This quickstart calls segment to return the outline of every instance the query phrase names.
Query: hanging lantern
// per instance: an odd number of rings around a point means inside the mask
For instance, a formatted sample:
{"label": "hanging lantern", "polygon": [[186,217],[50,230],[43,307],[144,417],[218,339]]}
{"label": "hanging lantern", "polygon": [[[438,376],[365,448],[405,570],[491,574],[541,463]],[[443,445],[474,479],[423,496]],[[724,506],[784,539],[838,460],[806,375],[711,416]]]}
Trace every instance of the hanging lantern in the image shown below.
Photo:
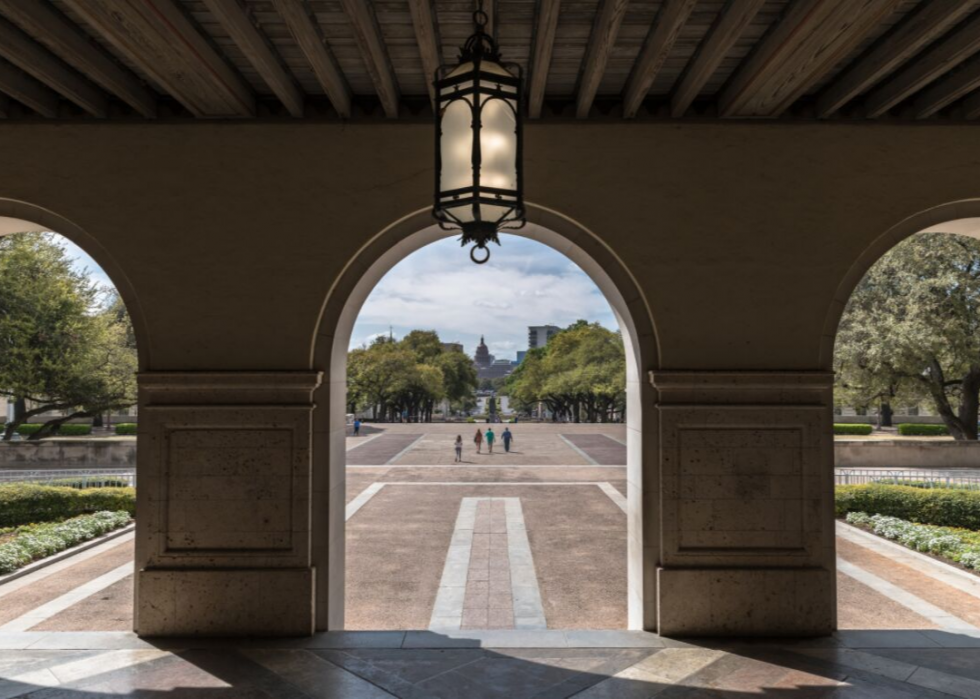
{"label": "hanging lantern", "polygon": [[455,68],[439,70],[434,83],[436,94],[436,192],[433,214],[443,229],[461,231],[461,245],[473,244],[470,254],[472,261],[480,265],[489,259],[488,242],[499,244],[499,230],[521,228],[525,223],[523,206],[521,123],[522,79],[519,67],[502,65],[496,42],[484,30],[488,19],[481,4],[474,14],[475,31],[460,50],[459,63]]}

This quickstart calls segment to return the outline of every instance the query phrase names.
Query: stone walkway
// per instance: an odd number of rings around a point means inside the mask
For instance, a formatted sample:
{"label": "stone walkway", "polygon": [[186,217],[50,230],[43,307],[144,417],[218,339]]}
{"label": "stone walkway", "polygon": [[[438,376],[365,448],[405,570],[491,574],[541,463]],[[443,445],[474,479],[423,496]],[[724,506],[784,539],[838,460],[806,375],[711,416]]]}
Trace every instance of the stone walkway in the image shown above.
{"label": "stone walkway", "polygon": [[1,698],[74,699],[101,697],[226,697],[254,699],[298,699],[309,697],[336,699],[527,699],[534,698],[627,699],[652,697],[676,699],[779,697],[806,699],[976,699],[980,694],[980,637],[973,634],[907,631],[841,632],[830,638],[785,642],[760,640],[680,641],[637,632],[510,631],[454,632],[347,632],[319,634],[309,639],[237,641],[205,640],[149,642],[126,633],[0,633],[0,694]]}

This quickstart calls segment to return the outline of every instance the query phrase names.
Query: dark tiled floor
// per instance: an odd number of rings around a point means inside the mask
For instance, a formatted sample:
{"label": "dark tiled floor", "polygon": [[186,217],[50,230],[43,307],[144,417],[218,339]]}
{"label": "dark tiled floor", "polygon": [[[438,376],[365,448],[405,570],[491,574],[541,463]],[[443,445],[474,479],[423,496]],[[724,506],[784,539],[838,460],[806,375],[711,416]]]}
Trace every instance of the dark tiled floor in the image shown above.
{"label": "dark tiled floor", "polygon": [[349,448],[347,452],[347,465],[382,465],[386,464],[424,435],[420,433],[413,434],[383,434],[359,445]]}
{"label": "dark tiled floor", "polygon": [[[935,647],[938,642],[951,646],[976,645],[975,635],[947,633],[929,640],[923,633],[898,631],[842,633],[832,638],[796,641],[736,640],[692,642],[671,641],[646,634],[548,631],[521,637],[500,632],[451,636],[406,633],[320,634],[311,639],[237,642],[209,641],[152,643],[124,634],[0,634],[0,659],[0,699],[24,696],[49,699],[104,697],[201,697],[373,699],[383,697],[454,699],[607,698],[658,697],[685,699],[771,697],[837,699],[980,697],[980,647]],[[519,640],[555,648],[451,647],[458,644],[507,646]],[[648,647],[600,647],[618,642]],[[575,642],[594,647],[568,647]],[[411,648],[412,643],[435,647]]]}
{"label": "dark tiled floor", "polygon": [[626,446],[619,442],[603,434],[562,434],[562,436],[590,457],[597,465],[626,465],[627,453]]}

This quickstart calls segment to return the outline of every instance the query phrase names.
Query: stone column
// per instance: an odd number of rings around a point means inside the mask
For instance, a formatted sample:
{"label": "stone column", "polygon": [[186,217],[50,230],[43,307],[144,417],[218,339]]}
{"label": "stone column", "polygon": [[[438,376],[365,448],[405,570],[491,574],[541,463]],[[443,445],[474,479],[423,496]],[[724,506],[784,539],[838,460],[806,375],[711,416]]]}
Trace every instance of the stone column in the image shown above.
{"label": "stone column", "polygon": [[315,579],[310,553],[311,509],[310,505],[312,393],[321,379],[315,372],[219,373],[141,373],[140,377],[135,629],[142,636],[193,635],[307,635],[313,632]]}
{"label": "stone column", "polygon": [[836,618],[833,480],[832,374],[812,372],[651,372],[651,381],[657,393],[662,487],[662,550],[658,581],[659,631],[666,635],[823,635],[835,630]]}

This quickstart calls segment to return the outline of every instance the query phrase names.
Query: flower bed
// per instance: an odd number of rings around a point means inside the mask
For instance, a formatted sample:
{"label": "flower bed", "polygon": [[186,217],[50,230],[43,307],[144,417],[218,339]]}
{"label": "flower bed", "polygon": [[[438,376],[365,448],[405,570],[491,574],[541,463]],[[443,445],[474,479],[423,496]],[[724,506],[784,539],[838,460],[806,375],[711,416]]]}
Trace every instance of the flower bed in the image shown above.
{"label": "flower bed", "polygon": [[31,562],[57,553],[73,546],[129,524],[132,520],[129,511],[103,511],[70,519],[63,522],[35,524],[19,527],[9,533],[12,537],[5,543],[0,544],[0,574],[9,573]]}
{"label": "flower bed", "polygon": [[913,523],[899,518],[878,514],[872,515],[862,512],[851,512],[845,517],[848,523],[865,528],[885,538],[893,540],[914,550],[927,553],[951,560],[969,569],[980,571],[980,532],[965,529]]}

